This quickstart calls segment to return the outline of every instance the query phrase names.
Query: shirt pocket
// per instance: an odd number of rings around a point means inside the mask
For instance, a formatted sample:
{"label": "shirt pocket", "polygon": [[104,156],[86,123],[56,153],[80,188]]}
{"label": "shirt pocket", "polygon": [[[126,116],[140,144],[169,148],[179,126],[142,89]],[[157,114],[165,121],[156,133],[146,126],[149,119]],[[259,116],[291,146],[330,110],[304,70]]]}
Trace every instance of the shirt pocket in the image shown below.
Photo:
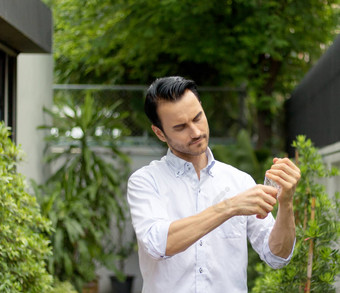
{"label": "shirt pocket", "polygon": [[246,230],[246,218],[242,216],[236,216],[231,218],[225,222],[217,228],[220,237],[225,238],[231,239],[232,238],[240,238],[245,234]]}

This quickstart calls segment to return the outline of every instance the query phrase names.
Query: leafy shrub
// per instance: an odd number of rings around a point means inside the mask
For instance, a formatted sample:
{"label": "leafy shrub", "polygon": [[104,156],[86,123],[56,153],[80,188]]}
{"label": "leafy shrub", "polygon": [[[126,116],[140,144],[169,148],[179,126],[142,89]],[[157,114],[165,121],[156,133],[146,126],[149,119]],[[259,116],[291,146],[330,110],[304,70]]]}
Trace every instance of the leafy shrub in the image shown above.
{"label": "leafy shrub", "polygon": [[257,269],[260,275],[252,292],[256,293],[263,292],[285,292],[289,293],[294,292],[318,292],[322,293],[335,292],[334,286],[335,278],[340,273],[340,259],[339,252],[336,248],[338,244],[340,234],[339,225],[337,218],[340,212],[339,195],[336,194],[334,204],[325,191],[325,187],[318,183],[320,178],[333,176],[339,173],[336,169],[329,170],[325,168],[321,158],[311,141],[303,136],[298,136],[293,145],[297,150],[299,157],[299,165],[301,172],[301,178],[295,194],[295,201],[294,205],[296,228],[296,244],[293,257],[289,265],[279,270],[273,270],[263,264],[258,264]]}
{"label": "leafy shrub", "polygon": [[50,291],[46,292],[47,293],[77,293],[77,292],[74,288],[71,283],[67,282],[62,282],[55,280],[53,287]]}
{"label": "leafy shrub", "polygon": [[26,192],[25,178],[16,172],[16,165],[22,156],[22,152],[12,142],[9,137],[10,133],[9,129],[1,121],[0,126],[0,292],[7,292],[11,293],[22,292],[28,293],[33,292],[39,293],[48,291],[51,287],[52,277],[46,271],[46,258],[51,255],[51,249],[46,234],[52,230],[49,221],[41,216],[39,207],[35,198]]}

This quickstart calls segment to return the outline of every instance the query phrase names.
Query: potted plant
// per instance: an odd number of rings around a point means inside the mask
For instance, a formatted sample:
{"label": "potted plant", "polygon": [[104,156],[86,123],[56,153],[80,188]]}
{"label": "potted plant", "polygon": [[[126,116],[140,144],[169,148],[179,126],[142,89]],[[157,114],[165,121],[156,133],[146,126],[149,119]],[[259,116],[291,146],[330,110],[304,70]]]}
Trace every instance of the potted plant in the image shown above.
{"label": "potted plant", "polygon": [[122,229],[129,218],[124,189],[129,171],[129,158],[118,149],[118,142],[129,132],[123,123],[123,119],[129,114],[117,112],[119,101],[109,106],[103,106],[88,92],[84,98],[76,99],[62,98],[57,100],[52,110],[44,109],[52,118],[52,125],[40,127],[49,130],[50,134],[46,137],[49,153],[46,157],[47,163],[53,167],[58,166],[52,173],[45,184],[36,189],[43,212],[51,219],[55,231],[51,239],[53,250],[53,255],[49,260],[49,270],[61,280],[70,280],[80,292],[84,284],[94,280],[97,265],[102,265],[123,276],[117,264],[117,260],[122,256],[117,253],[117,248],[128,251],[134,241],[133,237],[129,238],[123,243],[119,240],[120,234],[125,233]]}

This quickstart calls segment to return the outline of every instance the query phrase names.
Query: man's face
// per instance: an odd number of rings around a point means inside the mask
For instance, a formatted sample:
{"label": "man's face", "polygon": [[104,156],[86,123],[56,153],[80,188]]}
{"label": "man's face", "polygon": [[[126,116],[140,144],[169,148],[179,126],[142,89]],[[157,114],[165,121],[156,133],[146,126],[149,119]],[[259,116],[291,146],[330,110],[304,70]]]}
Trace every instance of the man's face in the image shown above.
{"label": "man's face", "polygon": [[204,153],[208,145],[209,137],[209,129],[207,119],[201,104],[193,93],[189,90],[187,90],[181,99],[175,102],[161,101],[159,102],[157,112],[162,124],[163,131],[153,125],[154,131],[160,140],[166,142],[174,154],[183,159],[190,161],[195,157]]}

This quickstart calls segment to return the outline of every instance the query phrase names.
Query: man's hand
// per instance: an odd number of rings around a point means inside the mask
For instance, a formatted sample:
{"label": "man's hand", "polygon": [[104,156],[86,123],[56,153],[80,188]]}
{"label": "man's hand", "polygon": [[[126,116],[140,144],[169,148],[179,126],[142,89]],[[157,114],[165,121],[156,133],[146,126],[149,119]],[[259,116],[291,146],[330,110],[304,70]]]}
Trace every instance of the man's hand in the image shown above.
{"label": "man's hand", "polygon": [[278,159],[280,158],[273,158],[273,164],[271,167],[271,169],[266,172],[266,177],[276,182],[281,188],[278,197],[279,204],[291,204],[292,202],[296,187],[301,177],[299,168],[288,158]]}
{"label": "man's hand", "polygon": [[236,215],[257,215],[258,218],[265,218],[273,209],[276,203],[277,189],[273,187],[269,186],[261,185],[257,185],[249,189],[244,192],[237,195],[236,196],[226,200],[226,204],[234,211],[233,214]]}
{"label": "man's hand", "polygon": [[301,175],[299,169],[292,161],[287,158],[280,159],[278,158],[274,158],[272,168],[266,172],[266,177],[276,182],[281,187],[278,193],[278,189],[270,186],[258,185],[226,201],[226,205],[233,208],[235,215],[252,215],[256,214],[258,218],[264,219],[273,209],[276,203],[276,199],[278,200],[280,205],[288,205],[292,209],[292,201],[295,190]]}

